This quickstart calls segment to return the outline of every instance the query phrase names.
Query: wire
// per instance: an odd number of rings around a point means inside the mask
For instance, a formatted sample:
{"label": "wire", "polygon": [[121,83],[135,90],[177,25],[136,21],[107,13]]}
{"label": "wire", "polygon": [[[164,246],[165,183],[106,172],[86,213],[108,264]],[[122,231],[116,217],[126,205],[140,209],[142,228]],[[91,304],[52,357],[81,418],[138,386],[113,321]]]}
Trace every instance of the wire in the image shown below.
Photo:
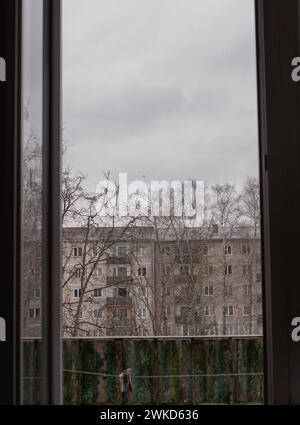
{"label": "wire", "polygon": [[[198,377],[219,377],[242,376],[263,376],[263,373],[254,372],[254,373],[249,372],[249,373],[245,372],[247,373],[238,373],[204,374],[199,374],[177,375],[134,375],[134,378],[139,379],[154,378],[177,378]],[[75,370],[64,370],[64,372],[78,374],[82,374],[95,376],[108,377],[119,378],[119,375],[103,373],[94,372],[90,372]]]}

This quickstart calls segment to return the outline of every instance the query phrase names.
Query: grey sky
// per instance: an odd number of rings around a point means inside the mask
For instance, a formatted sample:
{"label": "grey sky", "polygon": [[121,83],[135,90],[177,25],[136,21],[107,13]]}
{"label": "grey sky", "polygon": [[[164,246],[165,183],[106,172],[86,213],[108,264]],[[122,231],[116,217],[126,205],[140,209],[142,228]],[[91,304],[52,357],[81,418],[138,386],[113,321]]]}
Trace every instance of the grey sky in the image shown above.
{"label": "grey sky", "polygon": [[254,9],[254,0],[122,0],[63,0],[64,20],[63,64],[64,80],[64,115],[65,137],[69,146],[65,160],[75,171],[80,170],[89,174],[89,188],[93,190],[105,171],[111,171],[115,175],[121,171],[127,171],[131,180],[145,177],[146,181],[158,179],[181,180],[193,178],[206,180],[210,183],[229,181],[239,183],[249,175],[257,175],[258,163]]}

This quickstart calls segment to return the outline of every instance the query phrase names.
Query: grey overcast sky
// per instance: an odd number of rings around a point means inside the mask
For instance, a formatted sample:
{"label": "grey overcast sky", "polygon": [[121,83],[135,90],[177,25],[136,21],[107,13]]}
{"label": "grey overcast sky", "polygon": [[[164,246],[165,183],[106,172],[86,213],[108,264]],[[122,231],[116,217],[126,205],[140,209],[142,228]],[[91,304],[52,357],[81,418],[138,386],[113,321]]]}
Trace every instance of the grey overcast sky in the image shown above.
{"label": "grey overcast sky", "polygon": [[254,0],[84,0],[63,0],[63,38],[64,136],[69,147],[64,160],[75,172],[79,170],[88,174],[89,189],[94,190],[98,181],[103,178],[103,172],[109,171],[115,176],[120,172],[128,172],[129,179],[162,180],[185,180],[194,178],[212,183],[228,181],[239,184],[249,175],[258,175],[257,108],[255,49]]}

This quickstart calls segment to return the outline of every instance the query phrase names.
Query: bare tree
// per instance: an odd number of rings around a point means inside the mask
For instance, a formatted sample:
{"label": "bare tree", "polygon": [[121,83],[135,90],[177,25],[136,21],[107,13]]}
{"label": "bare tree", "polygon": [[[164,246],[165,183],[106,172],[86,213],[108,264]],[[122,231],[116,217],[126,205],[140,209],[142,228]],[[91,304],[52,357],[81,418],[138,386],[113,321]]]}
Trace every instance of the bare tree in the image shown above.
{"label": "bare tree", "polygon": [[[136,218],[128,218],[126,225],[115,227],[116,211],[112,213],[110,217],[106,217],[106,225],[99,226],[103,221],[102,213],[95,207],[100,202],[105,208],[106,198],[106,192],[96,194],[90,194],[84,189],[84,185],[86,177],[82,174],[74,177],[69,169],[63,173],[62,210],[62,217],[64,229],[63,264],[63,311],[64,331],[65,335],[78,336],[82,334],[87,335],[91,329],[98,330],[100,335],[113,326],[112,318],[103,312],[107,309],[107,301],[105,297],[99,296],[103,291],[114,286],[117,287],[127,281],[127,275],[118,277],[111,283],[105,282],[97,273],[100,267],[106,270],[106,276],[109,277],[113,248],[121,241],[127,238],[127,231],[135,222]],[[77,292],[74,299],[74,289],[72,283],[76,283]],[[72,223],[73,227],[67,227],[64,225]],[[101,282],[100,286],[95,285],[96,281]],[[109,174],[106,179],[109,181]]]}
{"label": "bare tree", "polygon": [[231,247],[230,243],[234,231],[238,228],[241,215],[240,201],[240,197],[237,193],[234,186],[227,183],[225,184],[212,186],[211,218],[213,225],[217,226],[217,231],[222,239],[223,269],[223,289],[222,293],[223,327],[223,334],[226,334],[226,325],[228,313],[227,299],[231,296],[232,286],[227,284],[232,272],[232,265],[228,262],[228,258],[231,258]]}
{"label": "bare tree", "polygon": [[35,131],[30,130],[25,140],[23,152],[23,169],[22,180],[23,184],[22,191],[23,196],[22,203],[23,254],[23,312],[24,336],[40,336],[41,329],[38,325],[32,328],[28,327],[28,323],[31,319],[35,318],[39,319],[40,313],[40,306],[41,266],[41,239],[42,217],[42,149],[39,134]]}
{"label": "bare tree", "polygon": [[250,334],[253,334],[253,322],[255,321],[259,323],[261,320],[259,316],[254,314],[254,303],[256,302],[261,303],[261,258],[259,245],[260,235],[260,189],[258,179],[253,177],[248,177],[243,187],[241,195],[241,210],[244,220],[243,227],[247,229],[246,238],[247,242],[244,245],[244,253],[246,256],[246,261],[244,265],[244,273],[245,273],[250,294],[249,313],[249,318],[248,325]]}

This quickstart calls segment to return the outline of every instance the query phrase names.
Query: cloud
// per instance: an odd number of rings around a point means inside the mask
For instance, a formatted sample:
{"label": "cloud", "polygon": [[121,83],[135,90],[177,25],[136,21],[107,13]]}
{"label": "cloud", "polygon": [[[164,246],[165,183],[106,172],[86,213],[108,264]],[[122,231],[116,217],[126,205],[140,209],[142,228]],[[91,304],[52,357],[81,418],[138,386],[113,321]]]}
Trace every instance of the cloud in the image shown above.
{"label": "cloud", "polygon": [[73,168],[89,173],[91,190],[102,177],[101,172],[110,170],[115,176],[119,171],[127,171],[133,180],[146,174],[147,180],[164,179],[204,179],[212,183],[226,181],[239,183],[248,175],[258,175],[258,159],[254,7],[253,1],[227,0],[87,0],[84,5],[78,0],[64,0],[63,26],[64,120],[66,138],[70,146],[65,159]]}

